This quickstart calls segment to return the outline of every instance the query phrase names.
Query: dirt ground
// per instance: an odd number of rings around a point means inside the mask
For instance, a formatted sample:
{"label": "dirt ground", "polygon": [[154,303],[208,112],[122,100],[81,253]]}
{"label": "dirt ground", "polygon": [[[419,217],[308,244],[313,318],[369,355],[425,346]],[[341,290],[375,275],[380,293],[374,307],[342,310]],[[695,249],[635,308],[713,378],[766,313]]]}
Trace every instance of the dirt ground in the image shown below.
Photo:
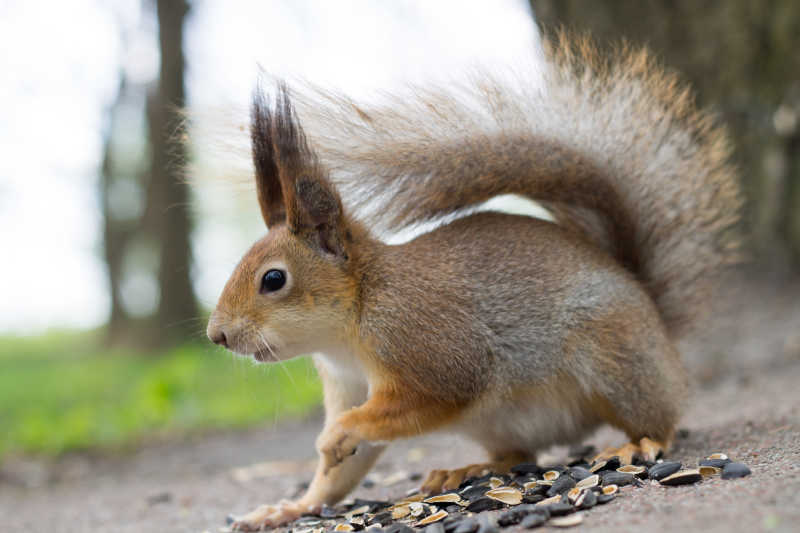
{"label": "dirt ground", "polygon": [[[670,457],[691,464],[713,452],[722,451],[752,467],[752,476],[732,481],[713,479],[692,486],[668,488],[651,485],[640,488],[626,487],[614,502],[585,512],[582,530],[601,531],[800,531],[800,286],[753,284],[730,296],[730,313],[712,332],[688,349],[686,358],[695,382],[695,390],[682,426],[689,434],[678,441]],[[321,423],[318,416],[306,421],[285,423],[255,431],[204,436],[185,441],[149,445],[125,457],[70,456],[54,462],[14,459],[0,466],[0,525],[3,531],[26,532],[217,532],[229,513],[242,513],[260,504],[292,496],[311,475],[314,459],[313,442]],[[481,451],[472,444],[446,435],[433,435],[394,444],[369,476],[373,488],[359,488],[353,495],[368,498],[399,498],[416,483],[407,480],[391,483],[398,472],[422,474],[431,467],[455,467],[482,459]],[[603,429],[589,441],[599,447],[622,442],[622,435]],[[563,450],[555,449],[551,455],[554,460]]]}

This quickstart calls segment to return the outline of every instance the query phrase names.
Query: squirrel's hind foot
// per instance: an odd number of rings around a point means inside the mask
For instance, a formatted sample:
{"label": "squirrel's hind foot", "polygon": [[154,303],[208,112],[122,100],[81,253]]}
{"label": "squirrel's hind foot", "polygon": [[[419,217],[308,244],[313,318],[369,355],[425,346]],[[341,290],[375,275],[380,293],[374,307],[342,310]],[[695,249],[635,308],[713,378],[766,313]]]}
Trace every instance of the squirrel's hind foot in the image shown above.
{"label": "squirrel's hind foot", "polygon": [[497,458],[490,462],[469,465],[462,468],[450,470],[434,470],[429,473],[425,481],[421,486],[420,491],[426,494],[437,494],[458,489],[465,479],[482,476],[488,473],[496,473],[501,474],[508,473],[512,466],[524,462],[529,458],[526,454],[516,453]]}
{"label": "squirrel's hind foot", "polygon": [[669,449],[671,443],[656,441],[644,436],[638,443],[630,442],[620,447],[610,447],[605,449],[594,457],[593,461],[607,460],[618,455],[621,465],[627,465],[632,464],[635,455],[646,461],[655,461],[663,453]]}

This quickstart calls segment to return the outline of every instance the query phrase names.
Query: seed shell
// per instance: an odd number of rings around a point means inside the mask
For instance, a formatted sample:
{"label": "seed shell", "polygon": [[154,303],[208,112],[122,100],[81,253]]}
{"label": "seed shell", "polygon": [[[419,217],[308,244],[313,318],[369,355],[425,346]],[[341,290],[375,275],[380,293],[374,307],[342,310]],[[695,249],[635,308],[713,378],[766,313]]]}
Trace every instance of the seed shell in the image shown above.
{"label": "seed shell", "polygon": [[720,473],[722,470],[721,468],[712,466],[701,465],[697,468],[700,474],[705,477],[712,476]]}
{"label": "seed shell", "polygon": [[559,478],[560,474],[561,473],[555,470],[548,470],[550,471],[546,471],[543,475],[543,479],[546,481],[554,481]]}
{"label": "seed shell", "polygon": [[342,524],[337,524],[334,529],[334,531],[345,532],[350,532],[354,531],[354,527],[352,525],[345,523],[340,523]]}
{"label": "seed shell", "polygon": [[487,491],[485,496],[497,500],[509,505],[517,505],[521,503],[522,499],[522,493],[517,489],[510,487],[500,487]]}
{"label": "seed shell", "polygon": [[731,462],[726,465],[722,470],[722,474],[721,475],[722,479],[733,479],[747,476],[751,474],[751,470],[745,464],[737,462]]}
{"label": "seed shell", "polygon": [[535,505],[540,506],[547,506],[549,505],[558,503],[562,501],[562,496],[560,495],[556,495],[549,498],[547,498],[535,504]]}
{"label": "seed shell", "polygon": [[583,516],[580,512],[570,516],[566,516],[554,518],[550,520],[549,525],[556,527],[572,527],[581,524],[583,520]]}
{"label": "seed shell", "polygon": [[443,519],[449,515],[445,510],[441,510],[415,523],[413,527],[418,527],[428,525]]}
{"label": "seed shell", "polygon": [[596,473],[577,482],[576,487],[583,489],[584,488],[590,488],[596,486],[600,484],[600,476]]}
{"label": "seed shell", "polygon": [[428,503],[438,504],[457,503],[461,502],[462,498],[459,494],[454,492],[447,493],[441,494],[424,499],[423,502]]}
{"label": "seed shell", "polygon": [[660,480],[660,484],[668,486],[674,486],[686,484],[692,484],[701,480],[702,476],[698,469],[686,469],[678,472]]}
{"label": "seed shell", "polygon": [[646,468],[644,466],[632,465],[626,465],[618,468],[616,471],[622,473],[626,473],[631,474],[635,476],[638,476],[646,472]]}
{"label": "seed shell", "polygon": [[505,481],[497,477],[491,477],[489,480],[489,485],[492,489],[496,489],[505,485]]}

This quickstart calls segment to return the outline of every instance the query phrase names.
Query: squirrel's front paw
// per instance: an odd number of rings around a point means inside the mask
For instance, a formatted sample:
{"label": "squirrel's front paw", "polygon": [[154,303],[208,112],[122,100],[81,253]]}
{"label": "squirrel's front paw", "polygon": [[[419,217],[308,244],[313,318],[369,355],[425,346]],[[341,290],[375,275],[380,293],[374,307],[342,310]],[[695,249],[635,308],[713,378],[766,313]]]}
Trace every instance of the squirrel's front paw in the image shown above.
{"label": "squirrel's front paw", "polygon": [[320,436],[318,447],[324,467],[324,473],[327,474],[330,470],[355,453],[358,445],[363,440],[354,432],[339,426],[330,429]]}
{"label": "squirrel's front paw", "polygon": [[319,512],[319,506],[310,505],[301,501],[295,501],[283,500],[276,505],[263,505],[250,512],[240,517],[234,518],[231,526],[234,531],[258,531],[283,525],[295,520],[304,514]]}

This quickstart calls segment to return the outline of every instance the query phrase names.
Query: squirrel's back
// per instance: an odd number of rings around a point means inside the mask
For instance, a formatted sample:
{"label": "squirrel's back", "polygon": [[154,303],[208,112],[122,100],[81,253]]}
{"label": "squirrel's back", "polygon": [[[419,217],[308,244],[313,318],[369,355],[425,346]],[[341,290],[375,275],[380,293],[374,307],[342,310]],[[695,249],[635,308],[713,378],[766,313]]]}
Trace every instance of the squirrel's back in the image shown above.
{"label": "squirrel's back", "polygon": [[729,161],[729,145],[726,134],[707,114],[695,108],[691,94],[675,76],[657,65],[646,51],[622,47],[606,59],[587,39],[572,39],[562,34],[546,43],[541,71],[534,80],[519,74],[503,75],[479,71],[465,81],[442,87],[414,89],[412,97],[390,96],[381,104],[362,104],[340,95],[315,88],[294,90],[292,95],[306,134],[348,206],[359,208],[371,225],[390,229],[426,221],[475,205],[500,194],[515,193],[537,200],[550,210],[558,222],[607,250],[646,287],[671,333],[680,334],[704,308],[716,277],[736,256],[734,231],[741,202],[735,171]]}

